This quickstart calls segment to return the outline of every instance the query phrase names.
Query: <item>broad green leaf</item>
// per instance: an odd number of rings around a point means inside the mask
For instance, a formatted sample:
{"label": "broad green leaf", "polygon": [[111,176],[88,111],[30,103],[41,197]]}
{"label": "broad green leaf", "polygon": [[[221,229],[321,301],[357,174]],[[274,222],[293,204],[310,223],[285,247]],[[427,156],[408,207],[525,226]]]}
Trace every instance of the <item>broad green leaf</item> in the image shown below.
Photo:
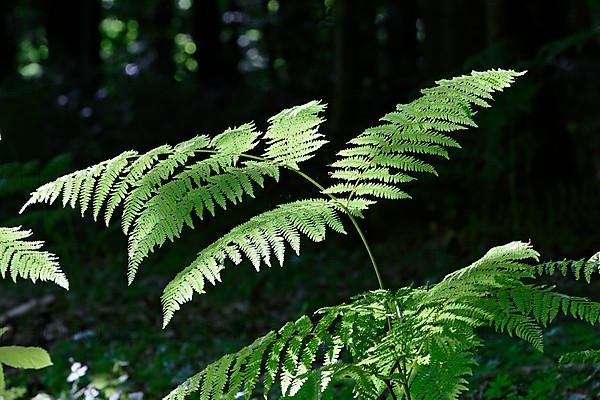
{"label": "broad green leaf", "polygon": [[3,368],[1,363],[0,366],[0,395],[5,389],[5,384],[4,373]]}
{"label": "broad green leaf", "polygon": [[6,346],[8,347],[0,347],[0,362],[13,368],[30,369],[40,369],[52,365],[52,362],[48,353],[43,349],[36,347]]}

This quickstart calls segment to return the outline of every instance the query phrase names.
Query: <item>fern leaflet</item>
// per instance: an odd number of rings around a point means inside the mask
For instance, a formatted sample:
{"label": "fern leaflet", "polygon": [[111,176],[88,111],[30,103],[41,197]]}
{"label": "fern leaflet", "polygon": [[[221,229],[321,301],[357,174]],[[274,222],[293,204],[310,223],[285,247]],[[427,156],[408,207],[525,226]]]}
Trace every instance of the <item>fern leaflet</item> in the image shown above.
{"label": "fern leaflet", "polygon": [[304,200],[278,206],[277,208],[254,217],[247,222],[234,228],[227,234],[204,249],[190,265],[176,276],[165,288],[162,298],[165,327],[182,303],[190,301],[194,293],[203,294],[206,280],[215,286],[220,280],[220,272],[225,268],[224,263],[228,259],[239,265],[243,258],[249,259],[258,272],[262,263],[270,266],[273,255],[282,266],[284,261],[286,242],[298,255],[300,248],[300,236],[303,235],[316,242],[324,240],[327,228],[341,233],[345,233],[335,208],[330,201],[318,199]]}
{"label": "fern leaflet", "polygon": [[14,282],[19,277],[33,281],[51,281],[67,290],[69,286],[68,281],[58,264],[58,257],[51,253],[40,250],[43,245],[42,241],[30,241],[24,240],[31,236],[32,232],[28,230],[23,230],[19,227],[13,228],[0,227],[0,274],[4,279],[8,273]]}
{"label": "fern leaflet", "polygon": [[493,93],[509,86],[515,78],[523,74],[508,70],[492,70],[483,72],[474,72],[469,75],[438,81],[436,87],[422,90],[422,96],[408,104],[398,105],[395,111],[384,116],[381,125],[368,129],[349,142],[351,146],[339,152],[340,159],[332,164],[333,168],[332,177],[340,182],[326,188],[325,193],[343,195],[348,201],[354,198],[375,199],[396,199],[411,198],[400,188],[402,184],[414,180],[413,173],[429,173],[437,175],[435,168],[428,162],[420,158],[424,156],[436,156],[448,159],[448,148],[460,147],[457,141],[447,134],[475,126],[473,106],[488,107]]}

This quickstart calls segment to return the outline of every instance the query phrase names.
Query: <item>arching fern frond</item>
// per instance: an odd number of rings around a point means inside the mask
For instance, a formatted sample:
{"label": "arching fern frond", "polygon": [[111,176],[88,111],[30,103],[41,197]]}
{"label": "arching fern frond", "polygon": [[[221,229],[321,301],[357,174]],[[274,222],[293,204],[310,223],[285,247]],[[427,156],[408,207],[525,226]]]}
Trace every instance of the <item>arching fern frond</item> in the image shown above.
{"label": "arching fern frond", "polygon": [[[214,216],[217,208],[226,209],[228,204],[237,204],[247,195],[253,197],[256,187],[263,187],[265,178],[279,179],[280,167],[295,168],[298,163],[312,157],[314,152],[325,143],[317,129],[322,120],[319,115],[325,108],[318,102],[314,101],[304,105],[284,110],[271,119],[268,131],[263,135],[251,123],[227,130],[211,139],[206,136],[198,136],[175,146],[163,145],[142,154],[132,151],[125,152],[114,158],[62,177],[37,189],[23,207],[21,213],[32,203],[52,203],[62,196],[63,206],[79,207],[83,216],[88,209],[92,209],[95,220],[104,209],[104,220],[107,225],[118,208],[123,206],[122,229],[128,237],[128,282],[132,282],[141,263],[148,255],[167,241],[177,239],[185,226],[194,227],[194,218],[202,220],[207,212]],[[246,154],[259,144],[262,135],[266,141],[265,158]],[[200,154],[207,156],[198,160]]]}
{"label": "arching fern frond", "polygon": [[493,93],[509,86],[521,73],[509,70],[492,70],[484,72],[474,72],[468,75],[446,80],[437,81],[437,87],[421,90],[422,96],[408,104],[398,105],[396,111],[383,116],[381,125],[368,129],[350,141],[350,147],[338,153],[340,159],[332,164],[333,168],[332,177],[340,182],[333,185],[326,189],[326,193],[340,195],[349,200],[356,198],[375,199],[379,198],[390,199],[411,198],[401,188],[401,184],[414,180],[413,173],[437,173],[434,167],[421,156],[438,156],[448,159],[448,148],[460,147],[457,141],[447,134],[475,126],[473,106],[488,107]]}
{"label": "arching fern frond", "polygon": [[428,298],[437,299],[446,299],[454,301],[467,301],[475,307],[484,311],[490,315],[489,324],[498,330],[513,334],[529,342],[540,352],[543,348],[541,329],[553,321],[561,310],[565,314],[594,325],[600,321],[600,304],[587,299],[563,294],[555,292],[553,287],[534,285],[526,282],[536,277],[543,266],[530,265],[524,262],[527,258],[536,260],[539,256],[528,243],[514,242],[509,244],[491,249],[484,257],[470,266],[449,275],[429,292]]}
{"label": "arching fern frond", "polygon": [[32,232],[28,230],[23,230],[19,227],[13,228],[0,227],[0,273],[3,279],[8,275],[16,282],[17,278],[21,278],[28,279],[34,282],[39,281],[51,281],[67,290],[69,286],[68,281],[58,264],[58,257],[53,254],[46,251],[42,251],[43,242],[39,241],[30,241],[24,240],[31,236]]}
{"label": "arching fern frond", "polygon": [[165,288],[162,298],[165,327],[182,303],[190,301],[194,293],[203,294],[206,280],[214,285],[220,281],[220,272],[225,268],[224,261],[229,260],[238,265],[245,257],[251,261],[258,272],[262,263],[270,266],[273,255],[282,266],[285,254],[286,242],[298,255],[300,247],[300,237],[305,236],[314,241],[323,241],[328,228],[341,233],[345,233],[335,208],[330,201],[318,199],[303,200],[281,205],[273,210],[265,212],[234,228],[230,232],[201,251],[191,265],[178,274]]}

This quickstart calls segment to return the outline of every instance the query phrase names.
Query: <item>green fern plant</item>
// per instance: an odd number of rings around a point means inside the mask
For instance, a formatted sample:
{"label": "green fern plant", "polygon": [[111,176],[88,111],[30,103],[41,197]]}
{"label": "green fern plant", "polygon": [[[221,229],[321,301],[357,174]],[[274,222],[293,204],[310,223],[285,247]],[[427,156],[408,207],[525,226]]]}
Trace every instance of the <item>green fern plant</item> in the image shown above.
{"label": "green fern plant", "polygon": [[[431,399],[456,398],[467,389],[468,378],[476,364],[474,357],[481,342],[475,329],[487,326],[525,340],[541,352],[543,348],[542,330],[561,313],[594,324],[600,322],[600,303],[559,293],[550,288],[525,282],[544,274],[550,274],[558,263],[561,268],[572,270],[576,276],[600,272],[598,259],[546,264],[529,264],[528,260],[537,261],[539,256],[528,243],[514,242],[490,250],[478,261],[445,277],[440,283],[429,287],[404,288],[397,291],[379,290],[357,296],[350,303],[318,310],[315,324],[306,316],[287,324],[277,332],[271,332],[238,352],[219,359],[185,382],[166,397],[170,400],[183,399],[196,392],[200,392],[200,398],[234,398],[238,392],[249,398],[257,389],[259,375],[264,377],[259,391],[267,394],[275,381],[279,382],[281,394],[296,398],[309,398],[326,390],[334,376],[350,376],[354,381],[354,395],[360,399],[378,399],[387,391],[394,398]],[[598,358],[597,350],[566,354],[562,362]]]}
{"label": "green fern plant", "polygon": [[[69,286],[67,278],[59,267],[57,256],[49,252],[41,250],[44,242],[25,240],[33,234],[30,230],[24,230],[20,227],[0,227],[0,274],[3,279],[10,276],[15,283],[19,277],[33,282],[40,281],[50,281],[68,290]],[[44,368],[52,364],[49,354],[43,349],[36,347],[10,346],[0,347],[0,399],[7,400],[21,398],[25,392],[23,388],[6,388],[4,373],[4,365],[20,369],[39,369]],[[8,329],[0,327],[0,339]]]}
{"label": "green fern plant", "polygon": [[346,234],[342,219],[347,219],[364,244],[380,288],[357,297],[347,304],[320,310],[315,318],[304,317],[260,338],[237,353],[224,356],[174,390],[167,399],[183,399],[196,391],[201,399],[251,398],[259,392],[265,397],[276,389],[285,397],[315,398],[334,389],[329,386],[334,378],[345,377],[353,380],[355,399],[399,398],[416,399],[457,398],[467,387],[477,349],[481,344],[476,329],[485,325],[521,338],[542,351],[542,329],[561,312],[595,325],[599,321],[600,305],[589,300],[560,294],[552,288],[529,282],[535,278],[559,270],[589,280],[598,269],[599,254],[586,261],[538,264],[538,255],[528,244],[516,242],[490,250],[482,259],[452,274],[434,286],[386,291],[374,255],[358,222],[368,208],[380,200],[410,198],[403,187],[420,173],[437,174],[432,162],[435,157],[449,158],[449,149],[461,147],[452,133],[476,126],[474,119],[476,107],[489,107],[494,94],[511,85],[521,73],[509,70],[490,70],[438,82],[436,87],[422,90],[422,96],[384,116],[380,124],[353,138],[331,166],[333,183],[326,188],[300,169],[300,164],[309,159],[327,142],[318,131],[324,106],[316,101],[288,109],[271,118],[266,132],[259,132],[252,123],[232,128],[213,138],[198,136],[175,146],[162,145],[144,154],[129,150],[111,159],[60,178],[35,190],[21,211],[33,204],[61,202],[109,223],[118,208],[122,211],[121,226],[128,239],[128,279],[131,284],[143,260],[164,243],[178,239],[186,227],[193,228],[201,220],[242,202],[246,196],[252,197],[268,178],[278,181],[283,171],[290,171],[311,183],[318,190],[314,197],[276,206],[234,228],[199,252],[195,260],[176,275],[163,291],[162,300],[165,327],[184,303],[206,290],[208,284],[217,285],[229,260],[238,265],[247,258],[258,271],[262,265],[270,266],[273,257],[283,266],[287,247],[298,253],[302,236],[316,242],[324,240],[328,230]]}

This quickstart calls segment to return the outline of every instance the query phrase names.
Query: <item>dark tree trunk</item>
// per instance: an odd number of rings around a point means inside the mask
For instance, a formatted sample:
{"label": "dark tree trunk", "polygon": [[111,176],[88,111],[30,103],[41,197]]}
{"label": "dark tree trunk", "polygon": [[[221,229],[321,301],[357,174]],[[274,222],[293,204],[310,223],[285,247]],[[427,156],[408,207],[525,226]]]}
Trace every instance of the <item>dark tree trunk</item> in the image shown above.
{"label": "dark tree trunk", "polygon": [[415,0],[408,0],[400,2],[396,0],[386,0],[386,8],[388,17],[385,24],[386,39],[383,51],[384,62],[382,62],[383,68],[381,81],[386,86],[381,90],[386,91],[392,90],[396,92],[388,95],[396,101],[404,100],[408,93],[419,82],[418,67],[419,58],[416,26],[417,20],[417,6]]}
{"label": "dark tree trunk", "polygon": [[[192,17],[192,32],[194,40],[197,46],[197,50],[195,56],[198,63],[198,74],[199,80],[207,86],[211,86],[216,87],[225,84],[232,84],[238,80],[238,72],[237,65],[238,61],[237,52],[237,43],[235,43],[237,35],[232,35],[231,39],[225,42],[221,40],[221,34],[224,29],[222,16],[223,12],[219,9],[219,1],[209,0],[194,2]],[[233,27],[230,29],[237,29]]]}
{"label": "dark tree trunk", "polygon": [[579,16],[573,13],[573,8],[569,6],[569,2],[562,0],[535,0],[524,2],[520,5],[519,12],[514,12],[515,3],[501,0],[486,0],[485,7],[486,34],[488,45],[496,45],[501,43],[507,47],[512,60],[505,60],[511,62],[534,58],[538,55],[540,48],[547,42],[558,39],[566,35],[567,20]]}
{"label": "dark tree trunk", "polygon": [[14,76],[16,72],[16,65],[17,49],[16,24],[14,18],[14,0],[2,0],[0,3],[0,80]]}
{"label": "dark tree trunk", "polygon": [[343,135],[349,125],[349,115],[351,114],[352,102],[351,93],[356,91],[357,81],[356,60],[353,59],[353,46],[356,41],[355,33],[356,13],[356,9],[352,1],[340,0],[342,1],[335,1],[334,9],[335,15],[335,52],[334,81],[332,130],[336,136]]}
{"label": "dark tree trunk", "polygon": [[151,40],[156,56],[154,63],[155,68],[158,73],[170,79],[174,77],[175,70],[174,55],[174,36],[172,31],[173,5],[173,0],[158,0],[153,18],[154,26],[150,27],[152,29],[151,34]]}
{"label": "dark tree trunk", "polygon": [[486,44],[485,34],[484,3],[480,0],[465,0],[445,1],[419,0],[419,16],[423,26],[424,37],[421,43],[421,53],[423,57],[423,70],[427,76],[434,77],[459,69],[469,57],[479,52],[485,48]]}
{"label": "dark tree trunk", "polygon": [[281,44],[285,44],[280,47],[281,57],[285,63],[285,69],[286,81],[289,91],[302,97],[307,88],[309,89],[318,85],[313,80],[314,76],[313,72],[316,49],[315,43],[314,32],[315,23],[311,8],[308,2],[285,1],[280,3],[280,7],[278,13],[279,20],[277,30]]}
{"label": "dark tree trunk", "polygon": [[332,130],[337,139],[346,141],[354,132],[353,128],[358,118],[356,113],[361,107],[368,108],[370,104],[361,103],[361,99],[372,95],[371,90],[377,70],[377,43],[373,33],[373,29],[375,9],[373,2],[364,2],[357,0],[335,1],[334,9],[335,15],[334,86],[333,101]]}
{"label": "dark tree trunk", "polygon": [[101,15],[101,6],[99,0],[55,0],[50,2],[43,1],[44,21],[49,49],[49,65],[64,75],[68,75],[87,80],[95,81],[100,61],[99,51],[100,47],[100,37],[99,26]]}
{"label": "dark tree trunk", "polygon": [[492,46],[495,45],[504,38],[506,34],[506,30],[509,26],[506,21],[507,15],[507,4],[501,0],[485,0],[485,7],[486,29],[486,37],[488,46]]}

